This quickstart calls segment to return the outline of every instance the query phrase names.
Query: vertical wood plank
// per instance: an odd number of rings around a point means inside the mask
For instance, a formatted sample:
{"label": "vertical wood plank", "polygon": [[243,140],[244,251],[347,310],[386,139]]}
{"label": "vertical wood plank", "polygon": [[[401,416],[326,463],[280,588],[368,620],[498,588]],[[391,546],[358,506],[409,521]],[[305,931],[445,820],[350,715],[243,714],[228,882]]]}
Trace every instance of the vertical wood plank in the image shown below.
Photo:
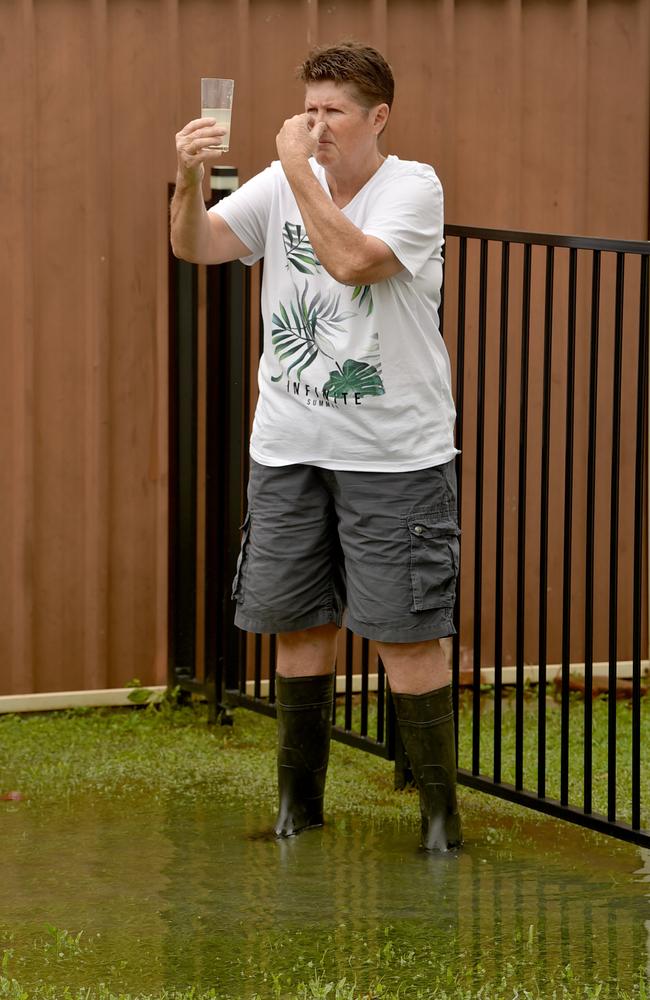
{"label": "vertical wood plank", "polygon": [[306,36],[307,48],[310,49],[318,44],[319,34],[319,0],[305,0],[307,13],[306,22]]}
{"label": "vertical wood plank", "polygon": [[[4,459],[0,467],[0,543],[7,556],[0,569],[0,588],[3,611],[0,630],[0,654],[5,665],[0,682],[0,693],[27,693],[34,688],[32,556],[33,532],[33,414],[32,410],[34,291],[33,268],[33,126],[35,65],[34,48],[34,16],[32,0],[18,0],[5,8],[0,34],[6,56],[0,66],[0,79],[8,110],[0,122],[0,168],[4,182],[0,195],[6,236],[0,245],[0,291],[5,313],[4,334],[1,341],[2,361],[0,372],[0,437]],[[25,162],[15,156],[16,140],[26,153]]]}
{"label": "vertical wood plank", "polygon": [[573,232],[586,232],[587,214],[587,185],[586,181],[589,171],[588,140],[588,119],[589,27],[589,9],[588,0],[574,0],[575,16],[576,58],[576,131],[573,139],[576,144],[576,155],[574,163],[574,175],[572,185],[576,193],[574,223]]}
{"label": "vertical wood plank", "polygon": [[152,446],[159,428],[156,393],[159,317],[156,296],[160,284],[161,256],[167,259],[167,239],[162,242],[161,217],[166,201],[166,190],[160,182],[157,161],[165,162],[173,147],[173,134],[163,137],[168,118],[161,106],[166,91],[160,53],[166,51],[166,26],[158,0],[143,0],[135,6],[127,0],[111,0],[109,11],[109,77],[112,131],[112,191],[121,223],[111,229],[111,309],[112,327],[110,365],[111,424],[110,453],[111,470],[109,531],[111,574],[109,620],[111,684],[120,684],[134,677],[152,676],[156,653],[156,610],[159,605],[157,539],[158,493],[165,488],[152,463]]}
{"label": "vertical wood plank", "polygon": [[[82,686],[85,667],[84,613],[86,609],[85,553],[86,483],[84,423],[87,411],[86,358],[88,275],[87,181],[89,149],[87,122],[90,80],[91,20],[88,6],[71,6],[66,0],[36,1],[34,8],[35,67],[33,228],[34,288],[34,373],[32,382],[34,422],[34,541],[33,578],[35,683],[42,690]],[[52,38],[63,32],[66,46],[52,45]]]}
{"label": "vertical wood plank", "polygon": [[84,474],[84,580],[84,685],[93,688],[107,687],[109,682],[108,646],[109,526],[109,468],[108,464],[110,433],[109,394],[110,305],[109,296],[110,257],[108,228],[111,211],[110,168],[110,132],[108,128],[107,43],[108,30],[106,0],[91,0],[91,47],[93,72],[90,76],[86,121],[87,134],[92,137],[92,155],[86,159],[86,245],[93,250],[86,255],[86,335],[82,345],[85,355]]}
{"label": "vertical wood plank", "polygon": [[[167,494],[168,472],[168,281],[167,250],[169,238],[169,219],[165,178],[156,177],[156,193],[161,192],[158,220],[158,244],[160,251],[157,256],[156,362],[154,411],[156,415],[155,440],[152,444],[150,474],[152,481],[156,483],[156,587],[155,648],[153,674],[153,683],[161,684],[166,682],[168,665],[167,646],[168,629],[167,620],[168,598],[168,498]],[[168,133],[170,172],[167,179],[173,180],[175,173],[175,155],[174,136],[182,124],[180,113],[179,0],[165,0],[162,10],[165,28],[166,65],[168,69],[161,87],[163,105],[166,109],[166,129]]]}
{"label": "vertical wood plank", "polygon": [[584,199],[583,223],[591,233],[631,239],[648,239],[650,235],[650,5],[644,0],[622,3],[611,0],[604,3],[589,3],[587,33],[586,130],[584,134],[584,173],[581,186]]}
{"label": "vertical wood plank", "polygon": [[371,44],[380,50],[386,56],[388,37],[388,0],[372,0],[372,10],[371,31],[370,40]]}

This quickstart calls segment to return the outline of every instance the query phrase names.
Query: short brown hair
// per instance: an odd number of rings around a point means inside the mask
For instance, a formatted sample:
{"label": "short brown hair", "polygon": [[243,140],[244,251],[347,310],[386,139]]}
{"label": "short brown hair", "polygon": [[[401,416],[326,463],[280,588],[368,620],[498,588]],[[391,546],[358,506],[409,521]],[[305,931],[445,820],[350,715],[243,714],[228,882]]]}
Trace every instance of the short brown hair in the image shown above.
{"label": "short brown hair", "polygon": [[390,66],[380,52],[374,48],[354,41],[344,41],[337,44],[313,49],[298,70],[299,78],[306,83],[329,81],[353,84],[360,102],[366,109],[385,102],[391,108],[394,95],[394,79]]}

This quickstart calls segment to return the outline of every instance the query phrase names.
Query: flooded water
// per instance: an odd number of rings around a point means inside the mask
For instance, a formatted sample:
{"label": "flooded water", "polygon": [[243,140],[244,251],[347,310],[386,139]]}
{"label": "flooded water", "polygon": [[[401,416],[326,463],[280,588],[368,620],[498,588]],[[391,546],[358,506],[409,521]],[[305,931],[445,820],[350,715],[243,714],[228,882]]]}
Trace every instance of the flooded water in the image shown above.
{"label": "flooded water", "polygon": [[12,951],[10,973],[23,985],[39,979],[76,987],[104,982],[115,990],[152,992],[170,986],[214,987],[231,996],[270,995],[274,974],[305,979],[313,968],[363,984],[382,975],[385,986],[429,984],[443,958],[450,970],[473,967],[478,982],[514,963],[523,983],[535,980],[542,989],[549,971],[570,966],[572,974],[624,987],[648,961],[650,922],[650,861],[637,849],[546,820],[512,831],[506,818],[489,825],[467,818],[465,849],[440,858],[417,852],[413,830],[375,829],[348,819],[281,843],[264,835],[272,818],[254,811],[177,799],[161,804],[145,799],[80,801],[45,813],[29,802],[7,804],[2,810],[0,946]]}

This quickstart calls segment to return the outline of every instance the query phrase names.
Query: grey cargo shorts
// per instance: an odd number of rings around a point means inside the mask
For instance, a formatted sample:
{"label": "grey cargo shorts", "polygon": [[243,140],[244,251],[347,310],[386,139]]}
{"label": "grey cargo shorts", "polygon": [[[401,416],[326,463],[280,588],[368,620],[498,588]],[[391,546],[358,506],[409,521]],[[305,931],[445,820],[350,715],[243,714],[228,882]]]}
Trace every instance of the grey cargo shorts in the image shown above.
{"label": "grey cargo shorts", "polygon": [[263,466],[251,460],[247,515],[242,528],[242,543],[232,592],[237,604],[234,623],[243,630],[259,633],[290,632],[329,623],[341,624],[347,608],[347,627],[365,638],[387,642],[415,642],[452,635],[455,631],[452,621],[459,561],[459,533],[456,506],[456,482],[454,461],[428,469],[394,473],[329,470],[309,465]]}

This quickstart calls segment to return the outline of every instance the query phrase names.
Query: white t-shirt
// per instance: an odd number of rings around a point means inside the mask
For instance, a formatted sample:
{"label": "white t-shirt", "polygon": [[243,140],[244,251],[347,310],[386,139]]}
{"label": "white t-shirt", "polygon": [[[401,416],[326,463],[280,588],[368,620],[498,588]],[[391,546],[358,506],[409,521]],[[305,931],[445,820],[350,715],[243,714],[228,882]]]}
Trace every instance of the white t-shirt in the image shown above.
{"label": "white t-shirt", "polygon": [[[439,331],[438,312],[442,279],[443,199],[441,184],[431,166],[390,156],[342,211],[363,232],[387,243],[404,267],[397,276],[367,286],[351,287],[335,281],[317,259],[279,160],[213,207],[252,253],[242,261],[251,265],[264,256],[262,302],[264,349],[259,368],[259,394],[249,452],[259,464],[274,466],[301,463],[333,469],[390,472],[413,470],[446,463],[456,455],[453,436],[455,418],[449,358]],[[324,169],[312,159],[309,164],[329,197]]]}

